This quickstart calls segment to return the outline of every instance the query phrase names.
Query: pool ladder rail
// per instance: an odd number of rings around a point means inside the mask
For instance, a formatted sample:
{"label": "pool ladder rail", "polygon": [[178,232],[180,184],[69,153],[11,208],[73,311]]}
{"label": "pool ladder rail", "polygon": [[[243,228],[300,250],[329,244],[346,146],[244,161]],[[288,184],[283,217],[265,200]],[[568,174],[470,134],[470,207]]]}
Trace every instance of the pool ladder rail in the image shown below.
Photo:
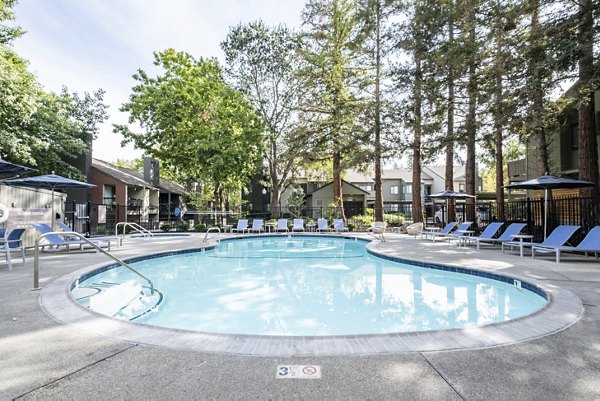
{"label": "pool ladder rail", "polygon": [[123,261],[97,245],[81,234],[76,232],[64,232],[50,232],[44,233],[37,238],[35,242],[34,259],[34,290],[39,290],[39,264],[40,242],[45,237],[52,235],[58,235],[67,237],[75,237],[79,239],[110,258],[117,263],[139,276],[149,284],[152,296],[155,293],[154,286],[151,280],[141,273]]}
{"label": "pool ladder rail", "polygon": [[125,229],[126,227],[130,227],[135,231],[141,234],[145,237],[154,237],[154,233],[153,233],[147,229],[136,223],[132,222],[118,222],[115,227],[115,233],[116,237],[119,237],[119,226],[122,226],[123,228],[121,239],[121,242],[123,242],[125,235]]}
{"label": "pool ladder rail", "polygon": [[215,226],[216,227],[212,227],[208,228],[206,233],[202,241],[203,242],[207,242],[208,240],[208,234],[211,232],[217,232],[217,242],[219,239],[221,231],[220,228]]}

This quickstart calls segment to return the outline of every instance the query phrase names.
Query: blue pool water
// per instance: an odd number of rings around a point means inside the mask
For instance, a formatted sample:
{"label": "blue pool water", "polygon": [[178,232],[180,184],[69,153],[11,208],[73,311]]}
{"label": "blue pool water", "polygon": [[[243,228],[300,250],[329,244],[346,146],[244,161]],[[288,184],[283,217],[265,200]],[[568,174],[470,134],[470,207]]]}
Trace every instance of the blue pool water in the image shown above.
{"label": "blue pool water", "polygon": [[158,291],[153,297],[140,297],[140,284],[137,276],[121,268],[115,268],[84,278],[71,294],[84,306],[112,316],[145,324],[214,333],[297,336],[345,335],[435,330],[470,327],[505,321],[530,314],[542,308],[547,302],[545,298],[531,291],[498,280],[399,263],[374,256],[366,252],[365,242],[324,236],[277,236],[224,241],[215,249],[204,252],[183,253],[140,261],[130,264],[150,278]]}

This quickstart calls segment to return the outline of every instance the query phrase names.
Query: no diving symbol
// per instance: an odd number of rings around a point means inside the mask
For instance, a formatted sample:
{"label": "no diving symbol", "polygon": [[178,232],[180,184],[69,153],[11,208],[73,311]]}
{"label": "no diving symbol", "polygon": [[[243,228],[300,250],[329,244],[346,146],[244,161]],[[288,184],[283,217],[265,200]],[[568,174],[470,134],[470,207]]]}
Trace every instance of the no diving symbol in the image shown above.
{"label": "no diving symbol", "polygon": [[302,373],[308,376],[311,376],[316,374],[318,369],[313,366],[304,366],[302,369]]}
{"label": "no diving symbol", "polygon": [[276,378],[287,379],[321,379],[321,370],[320,366],[312,365],[277,365]]}

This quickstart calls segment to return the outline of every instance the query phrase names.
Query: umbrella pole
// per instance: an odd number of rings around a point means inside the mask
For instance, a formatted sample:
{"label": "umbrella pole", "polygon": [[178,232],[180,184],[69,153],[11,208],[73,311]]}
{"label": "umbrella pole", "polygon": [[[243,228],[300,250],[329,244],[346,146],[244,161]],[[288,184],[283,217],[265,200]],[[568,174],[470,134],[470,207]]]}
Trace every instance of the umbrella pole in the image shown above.
{"label": "umbrella pole", "polygon": [[544,241],[547,237],[547,227],[548,207],[548,190],[546,187],[545,191],[544,210]]}
{"label": "umbrella pole", "polygon": [[54,188],[52,188],[51,191],[51,197],[52,209],[51,222],[51,226],[54,231],[55,214],[54,209]]}

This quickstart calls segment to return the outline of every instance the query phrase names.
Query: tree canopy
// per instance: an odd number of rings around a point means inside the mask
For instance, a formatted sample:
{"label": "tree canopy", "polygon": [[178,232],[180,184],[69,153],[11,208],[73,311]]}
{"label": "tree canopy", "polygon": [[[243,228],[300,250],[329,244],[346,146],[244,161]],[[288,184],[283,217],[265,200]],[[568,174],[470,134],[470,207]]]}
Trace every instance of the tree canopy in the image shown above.
{"label": "tree canopy", "polygon": [[187,53],[170,50],[155,53],[155,65],[161,68],[161,73],[153,78],[141,69],[133,76],[137,82],[127,103],[121,107],[121,111],[129,113],[129,124],[139,124],[140,129],[136,132],[126,125],[115,125],[114,130],[124,136],[126,142],[132,142],[138,148],[161,161],[163,167],[174,170],[186,181],[198,181],[210,186],[218,198],[225,188],[241,188],[255,172],[262,156],[264,126],[254,108],[243,96],[224,81],[222,70],[217,61],[210,59],[196,59]]}

